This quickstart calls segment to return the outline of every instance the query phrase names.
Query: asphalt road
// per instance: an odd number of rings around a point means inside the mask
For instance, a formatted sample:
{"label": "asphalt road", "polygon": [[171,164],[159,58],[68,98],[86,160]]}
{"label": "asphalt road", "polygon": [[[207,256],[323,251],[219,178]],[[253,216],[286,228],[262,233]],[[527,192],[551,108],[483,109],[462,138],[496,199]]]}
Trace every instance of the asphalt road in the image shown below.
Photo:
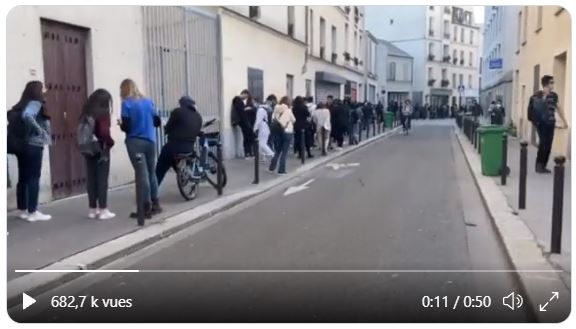
{"label": "asphalt road", "polygon": [[[513,272],[496,272],[511,270],[482,205],[450,126],[441,124],[417,125],[410,136],[396,135],[338,159],[339,166],[318,168],[289,186],[297,186],[307,182],[307,188],[286,196],[287,186],[281,186],[271,192],[107,266],[111,269],[139,269],[139,273],[91,274],[38,298],[38,302],[25,311],[10,313],[15,320],[37,322],[51,321],[60,322],[441,322],[524,322],[532,319],[524,306],[514,311],[502,305],[502,297],[519,290]],[[132,308],[107,308],[51,309],[49,297],[56,295],[86,295],[101,298],[132,298]],[[178,272],[187,270],[206,270],[215,272]]]}

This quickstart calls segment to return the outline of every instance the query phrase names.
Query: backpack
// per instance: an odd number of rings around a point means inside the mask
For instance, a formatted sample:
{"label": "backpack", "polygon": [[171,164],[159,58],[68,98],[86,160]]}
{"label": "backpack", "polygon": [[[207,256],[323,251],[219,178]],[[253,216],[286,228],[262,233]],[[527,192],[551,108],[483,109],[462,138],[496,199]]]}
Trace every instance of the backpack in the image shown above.
{"label": "backpack", "polygon": [[86,116],[80,120],[77,130],[77,141],[79,152],[84,155],[89,156],[93,156],[98,155],[102,152],[102,148],[97,138],[94,133],[95,131],[95,119],[89,116]]}
{"label": "backpack", "polygon": [[273,118],[271,123],[270,126],[271,133],[275,135],[280,135],[284,134],[285,130],[285,127],[281,124],[280,119],[284,113],[281,113],[278,118]]}
{"label": "backpack", "polygon": [[12,109],[8,111],[7,116],[8,127],[7,128],[7,153],[15,155],[23,153],[26,143],[25,133],[26,132],[22,109]]}

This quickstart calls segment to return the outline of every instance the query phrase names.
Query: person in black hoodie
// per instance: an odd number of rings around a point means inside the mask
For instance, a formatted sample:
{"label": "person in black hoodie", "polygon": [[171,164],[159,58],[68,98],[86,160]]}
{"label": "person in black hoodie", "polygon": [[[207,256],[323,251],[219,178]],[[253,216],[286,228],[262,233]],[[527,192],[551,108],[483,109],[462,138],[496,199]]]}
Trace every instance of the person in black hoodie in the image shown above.
{"label": "person in black hoodie", "polygon": [[[293,102],[293,106],[292,110],[296,120],[294,127],[294,153],[298,155],[298,159],[304,156],[301,151],[302,151],[302,144],[304,142],[308,158],[312,158],[310,138],[306,135],[310,134],[308,127],[310,125],[311,115],[305,103],[303,98],[301,96],[297,96]],[[302,131],[304,131],[304,140],[302,140]]]}
{"label": "person in black hoodie", "polygon": [[332,105],[331,116],[333,137],[339,149],[342,149],[344,137],[348,123],[348,115],[344,109],[342,102],[336,99]]}
{"label": "person in black hoodie", "polygon": [[241,121],[240,125],[242,130],[244,142],[243,141],[245,157],[248,158],[254,157],[254,146],[256,137],[253,131],[254,126],[256,117],[256,110],[257,110],[250,92],[247,90],[242,90],[240,97],[242,98],[244,107],[241,116]]}
{"label": "person in black hoodie", "polygon": [[203,122],[202,116],[197,112],[194,99],[184,95],[179,101],[180,107],[171,112],[168,122],[164,128],[168,141],[162,148],[156,168],[157,183],[159,187],[168,170],[175,167],[175,155],[193,152],[197,136],[200,134]]}

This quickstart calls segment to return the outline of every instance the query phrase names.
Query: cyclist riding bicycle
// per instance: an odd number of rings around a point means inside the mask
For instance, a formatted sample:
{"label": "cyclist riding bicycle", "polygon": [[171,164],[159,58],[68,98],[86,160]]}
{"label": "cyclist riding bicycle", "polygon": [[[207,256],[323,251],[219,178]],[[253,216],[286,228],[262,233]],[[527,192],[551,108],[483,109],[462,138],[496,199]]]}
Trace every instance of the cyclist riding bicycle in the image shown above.
{"label": "cyclist riding bicycle", "polygon": [[180,107],[172,111],[168,121],[164,129],[167,136],[168,141],[163,147],[159,156],[156,171],[157,181],[159,186],[170,167],[176,170],[176,155],[181,154],[194,153],[196,139],[201,131],[203,122],[202,117],[197,111],[195,105],[195,101],[188,96],[184,96],[179,101]]}
{"label": "cyclist riding bicycle", "polygon": [[413,113],[413,108],[409,99],[406,99],[402,108],[401,113],[401,121],[405,134],[408,134],[408,132],[411,128],[411,117]]}

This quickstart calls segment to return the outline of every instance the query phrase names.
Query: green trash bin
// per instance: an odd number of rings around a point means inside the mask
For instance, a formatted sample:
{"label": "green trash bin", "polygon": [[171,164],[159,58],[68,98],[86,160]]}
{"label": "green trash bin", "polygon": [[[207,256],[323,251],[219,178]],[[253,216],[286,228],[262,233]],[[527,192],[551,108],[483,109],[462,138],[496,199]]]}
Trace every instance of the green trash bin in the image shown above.
{"label": "green trash bin", "polygon": [[486,126],[482,126],[477,129],[480,138],[481,158],[481,164],[482,174],[486,176],[497,176],[501,174],[502,156],[502,137],[506,130],[507,129],[497,125],[488,125]]}
{"label": "green trash bin", "polygon": [[385,123],[387,128],[393,128],[394,117],[394,113],[392,112],[386,112]]}

